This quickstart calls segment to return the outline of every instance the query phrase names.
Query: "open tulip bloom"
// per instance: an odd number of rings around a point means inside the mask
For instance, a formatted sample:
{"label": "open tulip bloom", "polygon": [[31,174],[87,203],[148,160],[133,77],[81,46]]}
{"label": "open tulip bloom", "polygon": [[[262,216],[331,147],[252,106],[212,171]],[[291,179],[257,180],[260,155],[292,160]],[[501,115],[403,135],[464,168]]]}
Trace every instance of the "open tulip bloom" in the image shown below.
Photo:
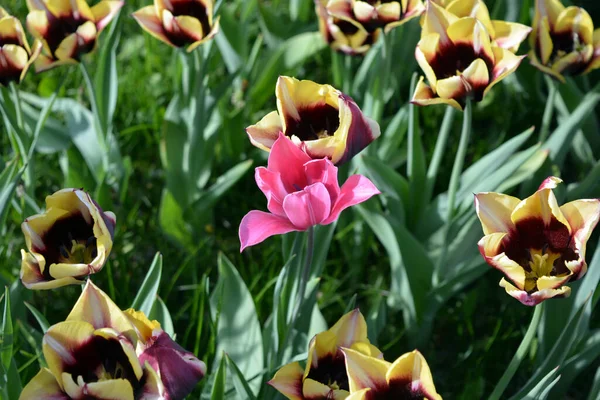
{"label": "open tulip bloom", "polygon": [[475,196],[476,210],[482,225],[485,236],[478,243],[480,251],[487,263],[503,272],[512,283],[502,278],[500,285],[510,295],[526,305],[533,306],[549,298],[570,295],[570,288],[564,285],[568,282],[583,278],[588,267],[585,261],[586,244],[600,217],[600,199],[588,199],[572,201],[559,207],[552,191],[561,180],[555,177],[548,177],[533,195],[523,200],[499,193],[480,193]]}
{"label": "open tulip bloom", "polygon": [[417,350],[404,354],[392,363],[366,355],[352,349],[343,349],[349,379],[350,395],[346,400],[385,400],[389,399],[442,400],[441,396],[436,391],[431,372],[425,358]]}
{"label": "open tulip bloom", "polygon": [[30,66],[40,54],[42,44],[38,40],[34,41],[32,50],[29,46],[21,22],[16,18],[10,15],[0,6],[0,86],[7,86],[11,82],[15,82],[19,83],[25,76]]}
{"label": "open tulip bloom", "polygon": [[473,17],[479,20],[485,27],[490,36],[491,44],[508,50],[514,53],[517,51],[521,43],[526,39],[527,35],[531,32],[532,28],[522,24],[498,20],[491,20],[489,11],[483,0],[453,0],[443,7],[449,12],[460,18],[467,17]]}
{"label": "open tulip bloom", "polygon": [[71,284],[79,284],[83,278],[102,269],[111,251],[116,218],[113,213],[103,211],[87,193],[78,189],[63,189],[46,198],[46,212],[29,217],[21,225],[28,251],[22,250],[21,280],[28,289],[50,289]]}
{"label": "open tulip bloom", "polygon": [[191,51],[217,34],[219,29],[219,23],[218,18],[213,21],[213,0],[154,0],[154,5],[149,5],[135,12],[133,16],[144,30],[156,38],[174,47],[187,47],[187,52]]}
{"label": "open tulip bloom", "polygon": [[600,67],[600,29],[594,30],[593,22],[589,14],[583,8],[572,6],[565,8],[558,0],[536,0],[535,13],[533,24],[533,32],[531,36],[531,47],[530,58],[532,65],[562,82],[566,81],[563,75],[575,75],[588,73],[592,70]]}
{"label": "open tulip bloom", "polygon": [[356,309],[344,315],[331,329],[315,335],[310,342],[306,367],[302,368],[298,362],[293,362],[282,367],[268,383],[279,391],[290,400],[345,399],[349,394],[349,383],[344,356],[341,348],[351,348],[362,354],[374,357],[381,358],[382,354],[375,346],[371,345],[367,337],[367,327],[365,319],[358,309]]}
{"label": "open tulip bloom", "polygon": [[129,400],[156,399],[175,400],[182,399],[191,392],[206,372],[205,364],[175,343],[161,328],[157,321],[149,321],[142,312],[131,310],[123,311],[100,289],[89,280],[82,294],[66,320],[50,327],[44,336],[42,348],[48,368],[43,368],[23,389],[19,400],[58,399],[108,399]]}
{"label": "open tulip bloom", "polygon": [[108,24],[123,5],[124,1],[102,0],[91,8],[85,0],[26,0],[30,11],[27,17],[27,26],[29,31],[43,43],[43,51],[36,61],[35,65],[37,71],[41,71],[65,64],[78,63],[82,55],[89,53],[95,48],[98,35]]}
{"label": "open tulip bloom", "polygon": [[461,110],[467,97],[477,102],[482,100],[486,93],[496,84],[516,70],[525,56],[517,56],[511,51],[493,44],[490,35],[483,22],[473,17],[460,18],[429,0],[423,22],[422,35],[415,52],[416,58],[429,83],[425,84],[423,76],[419,81],[411,102],[418,105],[447,104]]}
{"label": "open tulip bloom", "polygon": [[269,155],[267,168],[261,167],[256,168],[255,177],[258,186],[268,199],[267,207],[271,213],[254,210],[245,215],[239,227],[239,235],[242,251],[247,247],[260,243],[270,236],[295,231],[304,231],[316,225],[326,225],[335,221],[344,209],[365,201],[380,192],[369,179],[361,175],[351,175],[340,189],[337,177],[337,169],[328,158],[313,160],[281,132],[273,145]]}
{"label": "open tulip bloom", "polygon": [[269,151],[281,133],[288,137],[309,156],[316,159],[327,157],[336,165],[344,163],[361,151],[380,135],[380,129],[378,123],[364,115],[356,103],[348,96],[329,85],[323,85],[307,80],[299,80],[285,76],[280,76],[276,86],[277,110],[268,114],[256,124],[249,127],[246,130],[252,144],[264,150]]}

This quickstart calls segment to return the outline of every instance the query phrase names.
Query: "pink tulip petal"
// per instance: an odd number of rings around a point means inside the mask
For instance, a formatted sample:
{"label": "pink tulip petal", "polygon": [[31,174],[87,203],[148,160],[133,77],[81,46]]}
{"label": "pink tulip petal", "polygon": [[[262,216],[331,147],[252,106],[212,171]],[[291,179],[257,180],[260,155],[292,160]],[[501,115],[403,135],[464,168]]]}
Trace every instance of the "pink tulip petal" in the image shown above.
{"label": "pink tulip petal", "polygon": [[307,183],[303,168],[304,164],[311,160],[309,156],[297,147],[291,140],[281,133],[280,133],[271,150],[268,161],[268,170],[281,174],[281,179],[287,192],[290,193],[301,190],[308,185]]}
{"label": "pink tulip petal", "polygon": [[255,171],[255,179],[259,188],[264,194],[268,200],[268,204],[267,206],[270,212],[276,215],[284,217],[286,216],[285,212],[283,209],[283,200],[288,193],[286,190],[279,173],[271,171],[263,167],[258,167]]}
{"label": "pink tulip petal", "polygon": [[240,223],[239,232],[239,236],[241,244],[240,253],[247,247],[255,245],[263,241],[267,238],[274,235],[286,233],[292,231],[299,230],[286,218],[261,211],[254,210],[246,214]]}
{"label": "pink tulip petal", "polygon": [[337,167],[328,159],[311,160],[305,164],[304,167],[308,186],[309,185],[319,182],[323,183],[329,193],[332,204],[335,204],[340,192],[337,175]]}
{"label": "pink tulip petal", "polygon": [[381,193],[369,179],[361,175],[353,175],[342,185],[340,195],[333,207],[330,216],[321,224],[325,225],[335,221],[343,210],[351,206],[364,202],[373,196]]}
{"label": "pink tulip petal", "polygon": [[319,224],[329,216],[331,209],[331,201],[328,191],[323,183],[318,182],[304,188],[304,190],[290,194],[284,200],[283,207],[289,220],[300,230],[305,230],[312,226]]}

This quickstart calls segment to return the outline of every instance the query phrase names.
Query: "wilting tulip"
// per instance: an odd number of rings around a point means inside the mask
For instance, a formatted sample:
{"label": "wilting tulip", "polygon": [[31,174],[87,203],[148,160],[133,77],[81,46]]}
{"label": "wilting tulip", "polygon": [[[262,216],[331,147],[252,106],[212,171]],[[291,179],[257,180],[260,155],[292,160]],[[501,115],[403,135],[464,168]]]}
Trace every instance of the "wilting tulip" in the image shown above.
{"label": "wilting tulip", "polygon": [[341,348],[350,348],[373,357],[381,358],[382,354],[375,346],[371,345],[367,337],[367,327],[364,317],[357,308],[345,315],[330,329],[316,335],[310,342],[306,367],[303,369],[298,362],[293,362],[282,367],[268,383],[289,399],[294,400],[315,399],[345,399],[349,394],[349,384],[345,361]]}
{"label": "wilting tulip", "polygon": [[317,15],[319,19],[319,29],[324,39],[330,46],[334,50],[350,55],[361,55],[367,52],[376,41],[380,33],[380,29],[369,30],[354,18],[348,18],[342,6],[342,13],[335,8],[331,9],[327,3],[331,3],[343,5],[348,1],[340,0],[314,0]]}
{"label": "wilting tulip", "polygon": [[213,0],[154,0],[154,5],[144,7],[132,14],[142,28],[156,38],[174,47],[187,47],[187,52],[191,51],[217,34],[219,29],[219,22],[218,18],[213,21]]}
{"label": "wilting tulip", "polygon": [[524,57],[517,56],[507,49],[492,45],[490,35],[481,21],[472,17],[460,18],[432,2],[428,2],[423,25],[422,35],[416,49],[415,56],[428,81],[428,86],[421,77],[411,102],[420,105],[427,105],[444,103],[461,110],[467,97],[480,102],[487,92],[497,83],[516,70]]}
{"label": "wilting tulip", "polygon": [[489,11],[483,0],[454,0],[445,5],[446,10],[460,18],[467,17],[473,17],[479,20],[485,27],[490,36],[492,45],[507,49],[514,53],[517,51],[520,45],[531,31],[532,28],[522,24],[498,20],[491,20]]}
{"label": "wilting tulip", "polygon": [[563,75],[573,75],[584,74],[600,67],[600,29],[594,30],[593,22],[589,14],[583,8],[572,6],[566,8],[557,0],[536,0],[535,14],[533,22],[533,32],[530,38],[531,46],[530,58],[532,65],[562,82],[566,81]]}
{"label": "wilting tulip", "polygon": [[572,201],[559,207],[552,191],[561,180],[555,177],[548,177],[533,195],[523,200],[499,193],[480,193],[475,196],[476,210],[482,225],[485,236],[478,243],[480,251],[487,263],[503,272],[513,284],[502,278],[500,285],[510,295],[526,305],[535,305],[549,298],[570,295],[570,287],[564,286],[567,282],[579,279],[586,273],[587,267],[585,260],[586,243],[600,216],[600,200],[596,199]]}
{"label": "wilting tulip", "polygon": [[19,83],[25,76],[30,66],[40,54],[42,45],[38,40],[34,41],[32,50],[29,46],[23,29],[20,21],[16,18],[10,15],[0,6],[0,85],[7,86],[11,82],[15,82]]}
{"label": "wilting tulip", "polygon": [[326,5],[328,12],[335,17],[345,21],[355,21],[362,25],[369,32],[373,32],[378,29],[382,28],[386,32],[420,15],[425,9],[421,0],[384,1],[376,0],[329,0]]}
{"label": "wilting tulip", "polygon": [[348,96],[329,85],[321,85],[311,81],[282,76],[277,80],[276,91],[278,111],[271,112],[256,124],[249,127],[246,130],[252,144],[268,152],[282,132],[313,159],[327,157],[336,165],[344,163],[361,151],[380,135],[380,129],[377,123],[364,115],[354,101]]}
{"label": "wilting tulip", "polygon": [[240,224],[239,231],[241,250],[259,243],[271,236],[292,231],[304,231],[316,225],[326,225],[335,221],[344,209],[365,201],[374,195],[380,193],[370,180],[361,175],[351,175],[340,189],[337,177],[337,168],[327,159],[313,160],[281,133],[279,137],[274,143],[269,156],[267,168],[261,167],[256,168],[255,177],[257,184],[268,200],[267,207],[271,213],[254,210],[245,215]]}
{"label": "wilting tulip", "polygon": [[30,32],[43,43],[43,51],[36,61],[35,65],[37,71],[43,71],[64,64],[78,63],[82,55],[89,53],[94,49],[99,34],[113,18],[119,9],[123,6],[124,2],[120,1],[102,0],[91,8],[85,0],[26,0],[30,11],[27,17],[27,26]]}
{"label": "wilting tulip", "polygon": [[431,372],[425,359],[418,350],[404,354],[392,363],[362,354],[352,349],[343,349],[349,379],[350,395],[346,400],[383,400],[387,399],[442,400],[441,396],[436,391]]}
{"label": "wilting tulip", "polygon": [[81,283],[81,279],[102,269],[111,250],[116,217],[112,212],[104,212],[86,192],[78,189],[63,189],[46,198],[46,212],[27,218],[21,225],[25,238],[28,251],[22,250],[21,280],[28,289],[49,289],[67,285]]}
{"label": "wilting tulip", "polygon": [[[148,333],[136,324],[146,324],[160,335],[164,334],[156,321],[149,322],[143,313],[130,311],[126,314],[118,308],[106,294],[89,281],[67,320],[49,328],[43,338],[43,351],[48,367],[41,370],[26,386],[21,395],[20,400],[55,399],[104,399],[108,400],[182,399],[190,392],[205,373],[205,364],[184,350],[185,360],[173,352],[180,352],[180,347],[169,340],[159,339],[152,334],[147,337],[139,336]],[[154,357],[146,355],[150,350],[159,348],[161,361],[156,363]],[[179,385],[173,392],[167,384],[172,387]],[[175,349],[171,353],[163,349]]]}

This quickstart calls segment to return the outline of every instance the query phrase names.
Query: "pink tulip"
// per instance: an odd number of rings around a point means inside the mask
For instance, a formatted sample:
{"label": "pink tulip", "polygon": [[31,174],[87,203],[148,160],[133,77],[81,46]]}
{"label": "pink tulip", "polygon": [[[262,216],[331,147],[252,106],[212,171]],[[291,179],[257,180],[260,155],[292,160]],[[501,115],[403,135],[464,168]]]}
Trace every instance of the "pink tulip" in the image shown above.
{"label": "pink tulip", "polygon": [[327,158],[314,160],[295,145],[287,137],[280,133],[278,138],[273,145],[269,156],[267,168],[261,167],[256,168],[255,177],[257,184],[268,200],[267,207],[271,213],[255,210],[251,211],[242,219],[239,230],[241,250],[259,243],[271,236],[292,231],[304,231],[315,225],[326,225],[335,221],[344,209],[365,201],[380,192],[369,179],[361,175],[352,175],[340,189],[337,178],[337,167]]}

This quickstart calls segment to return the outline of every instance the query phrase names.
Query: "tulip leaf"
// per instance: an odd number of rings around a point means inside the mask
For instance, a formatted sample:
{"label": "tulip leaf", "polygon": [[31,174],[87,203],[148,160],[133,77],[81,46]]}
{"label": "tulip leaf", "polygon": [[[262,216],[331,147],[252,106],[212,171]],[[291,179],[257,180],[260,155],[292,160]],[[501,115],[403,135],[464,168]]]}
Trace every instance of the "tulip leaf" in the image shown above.
{"label": "tulip leaf", "polygon": [[550,156],[559,167],[563,162],[570,148],[575,134],[588,115],[592,114],[595,107],[600,99],[600,93],[591,90],[582,100],[578,107],[572,112],[570,116],[563,121],[550,136],[543,147],[550,151]]}
{"label": "tulip leaf", "polygon": [[153,305],[150,314],[147,316],[152,320],[156,320],[160,323],[163,330],[172,338],[174,338],[175,332],[173,322],[169,311],[165,303],[160,297],[156,297],[156,300]]}
{"label": "tulip leaf", "polygon": [[398,150],[405,138],[408,128],[408,106],[402,106],[396,113],[392,119],[388,124],[384,132],[371,146],[375,145],[377,148],[377,158],[387,165],[393,160],[395,161],[394,157],[398,155]]}
{"label": "tulip leaf", "polygon": [[[261,329],[252,296],[233,264],[220,252],[218,260],[219,279],[210,299],[211,313],[215,319],[220,301],[221,303],[216,335],[217,339],[217,354],[227,353],[235,362],[247,380],[264,369],[263,346]],[[262,379],[258,379],[250,384],[254,394],[258,392]]]}
{"label": "tulip leaf", "polygon": [[4,371],[8,371],[11,365],[11,361],[13,356],[13,328],[11,312],[10,295],[8,287],[5,287],[4,298],[4,305],[2,319],[2,329],[0,333],[0,357]]}
{"label": "tulip leaf", "polygon": [[545,400],[548,396],[550,392],[556,384],[561,378],[561,374],[557,376],[558,372],[558,367],[552,370],[538,382],[538,384],[527,393],[522,399],[525,400]]}
{"label": "tulip leaf", "polygon": [[227,69],[230,74],[235,74],[243,64],[244,51],[247,46],[246,41],[248,37],[245,33],[245,24],[240,24],[239,18],[233,7],[223,7],[220,13],[220,33],[216,35],[215,40]]}
{"label": "tulip leaf", "polygon": [[230,371],[233,377],[233,382],[235,389],[240,397],[246,399],[253,400],[257,398],[252,391],[246,379],[238,367],[232,359],[225,352],[224,357],[225,358]]}
{"label": "tulip leaf", "polygon": [[137,310],[144,312],[145,315],[149,315],[151,312],[156,299],[161,277],[162,269],[162,255],[157,252],[148,271],[143,282],[138,291],[131,307]]}
{"label": "tulip leaf", "polygon": [[583,180],[575,184],[569,186],[567,190],[567,201],[572,201],[578,199],[596,197],[600,197],[600,161],[597,161]]}
{"label": "tulip leaf", "polygon": [[17,169],[19,160],[15,159],[8,163],[0,175],[0,225],[5,221],[5,216],[8,210],[11,201],[15,193],[15,189],[26,167],[25,166],[18,170]]}
{"label": "tulip leaf", "polygon": [[219,364],[218,368],[214,376],[214,379],[212,387],[211,396],[210,395],[211,400],[225,400],[226,380],[226,355],[223,351]]}
{"label": "tulip leaf", "polygon": [[49,322],[47,320],[44,315],[31,304],[27,303],[29,302],[24,302],[25,305],[30,311],[33,315],[36,320],[42,331],[42,333],[46,333],[46,332],[50,326]]}
{"label": "tulip leaf", "polygon": [[590,390],[587,400],[597,400],[600,396],[600,369],[599,367],[596,371],[593,382],[592,387]]}
{"label": "tulip leaf", "polygon": [[118,91],[118,81],[116,51],[120,40],[121,32],[121,13],[120,9],[111,24],[108,34],[103,37],[102,46],[96,66],[95,80],[96,98],[99,116],[104,121],[102,125],[109,128],[112,122],[117,103]]}

